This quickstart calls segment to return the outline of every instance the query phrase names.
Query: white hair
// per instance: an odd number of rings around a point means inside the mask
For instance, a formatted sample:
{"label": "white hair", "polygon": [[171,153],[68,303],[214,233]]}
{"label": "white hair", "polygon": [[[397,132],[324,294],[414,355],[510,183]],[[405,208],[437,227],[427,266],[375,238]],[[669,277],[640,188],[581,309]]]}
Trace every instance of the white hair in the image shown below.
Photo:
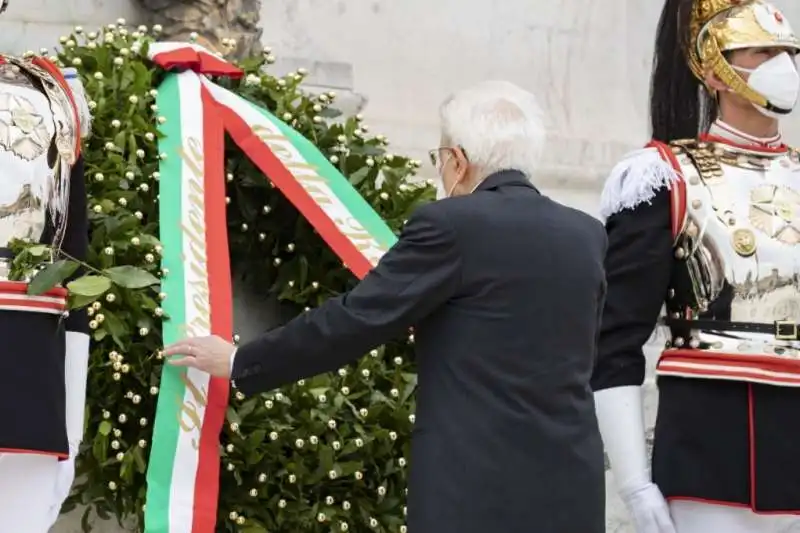
{"label": "white hair", "polygon": [[449,145],[461,147],[465,152],[469,162],[479,170],[482,178],[502,170],[519,170],[531,178],[537,170],[546,137],[542,111],[534,95],[509,82],[501,81],[487,81],[453,94],[442,103],[440,110],[442,137]]}

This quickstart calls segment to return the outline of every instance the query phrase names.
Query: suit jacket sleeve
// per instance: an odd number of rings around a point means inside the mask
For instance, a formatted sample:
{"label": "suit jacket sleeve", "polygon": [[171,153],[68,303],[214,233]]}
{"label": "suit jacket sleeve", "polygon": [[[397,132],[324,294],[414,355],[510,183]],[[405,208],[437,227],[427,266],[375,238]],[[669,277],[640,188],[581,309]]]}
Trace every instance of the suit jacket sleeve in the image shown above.
{"label": "suit jacket sleeve", "polygon": [[601,327],[607,292],[607,281],[605,275],[605,260],[608,250],[608,238],[605,230],[602,226],[598,231],[598,242],[602,242],[601,252],[599,256],[599,260],[603,266],[603,276],[599,285],[597,295],[596,311],[595,340],[593,358],[596,366],[598,355],[598,349]]}
{"label": "suit jacket sleeve", "polygon": [[600,329],[596,364],[592,379],[592,388],[596,391],[609,388],[642,384],[645,376],[645,359],[642,348],[653,332],[667,293],[674,262],[670,221],[670,195],[666,188],[659,191],[650,203],[643,203],[632,209],[626,209],[609,217],[606,223],[608,246],[605,263],[607,290]]}
{"label": "suit jacket sleeve", "polygon": [[[89,228],[87,198],[87,193],[84,178],[84,161],[81,155],[72,167],[70,179],[70,187],[66,227],[62,244],[62,249],[70,256],[83,262],[87,260],[89,245]],[[66,331],[89,334],[88,319],[85,309],[71,310],[65,322]],[[77,278],[85,273],[82,267],[70,279]]]}
{"label": "suit jacket sleeve", "polygon": [[271,331],[257,339],[240,347],[236,352],[232,376],[238,389],[248,394],[267,391],[286,383],[336,369],[362,355],[370,349],[402,334],[453,296],[460,285],[461,258],[457,250],[455,234],[440,206],[434,203],[418,209],[406,225],[398,241],[384,256],[376,267],[350,292],[329,300],[319,307],[301,314],[284,326]]}

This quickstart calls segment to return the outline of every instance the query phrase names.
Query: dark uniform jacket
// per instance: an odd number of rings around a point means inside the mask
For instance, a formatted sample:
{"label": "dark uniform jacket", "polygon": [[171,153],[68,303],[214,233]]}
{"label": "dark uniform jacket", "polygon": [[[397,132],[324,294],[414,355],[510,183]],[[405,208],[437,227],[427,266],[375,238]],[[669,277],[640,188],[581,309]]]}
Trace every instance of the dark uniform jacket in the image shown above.
{"label": "dark uniform jacket", "polygon": [[[66,428],[65,360],[66,356],[65,332],[89,334],[86,309],[73,310],[66,316],[26,311],[2,309],[0,313],[0,338],[3,344],[0,353],[0,452],[41,453],[65,458],[70,454]],[[86,260],[89,244],[89,226],[83,157],[79,157],[72,169],[70,176],[70,190],[66,222],[61,249],[72,257],[82,261]],[[55,229],[52,221],[48,215],[40,243],[52,244]],[[10,250],[0,247],[0,257],[11,258]]]}
{"label": "dark uniform jacket", "polygon": [[[800,411],[800,390],[796,388],[732,381],[663,376],[658,379],[659,398],[652,463],[652,478],[667,498],[710,502],[752,508],[760,512],[799,512],[800,508],[800,456],[796,444],[800,439],[800,424],[785,422],[795,419]],[[670,287],[689,289],[685,263],[676,263],[673,246],[669,189],[661,188],[650,201],[610,216],[606,224],[609,246],[606,261],[608,289],[599,342],[597,367],[591,381],[596,390],[643,384],[646,363],[642,348],[652,333]],[[719,312],[712,308],[705,318],[730,320],[729,311]]]}
{"label": "dark uniform jacket", "polygon": [[246,393],[261,392],[307,376],[339,368],[378,345],[415,327],[419,385],[408,494],[409,533],[604,533],[604,457],[589,384],[605,290],[604,258],[607,240],[602,225],[589,216],[545,198],[517,171],[504,171],[488,177],[473,194],[439,201],[419,208],[406,225],[398,242],[352,292],[342,295],[241,347],[235,357],[233,377],[238,388]]}

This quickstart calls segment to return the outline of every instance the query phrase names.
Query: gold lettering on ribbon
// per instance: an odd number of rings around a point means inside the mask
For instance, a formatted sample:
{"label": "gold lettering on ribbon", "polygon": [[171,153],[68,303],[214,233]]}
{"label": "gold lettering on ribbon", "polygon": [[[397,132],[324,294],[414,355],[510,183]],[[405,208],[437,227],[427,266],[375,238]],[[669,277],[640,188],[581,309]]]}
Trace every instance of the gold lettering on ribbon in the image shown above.
{"label": "gold lettering on ribbon", "polygon": [[381,257],[386,253],[387,249],[376,241],[355,218],[349,216],[344,218],[334,218],[334,221],[346,236],[353,242],[356,247],[370,262],[373,266],[377,264]]}
{"label": "gold lettering on ribbon", "polygon": [[272,131],[264,125],[258,124],[252,127],[253,134],[257,136],[290,171],[313,200],[325,211],[341,232],[368,260],[374,266],[388,249],[373,238],[360,222],[350,216],[335,216],[334,211],[342,211],[349,214],[347,209],[341,203],[330,188],[326,179],[319,174],[316,167],[303,161],[299,161],[294,148],[283,135]]}
{"label": "gold lettering on ribbon", "polygon": [[308,174],[319,177],[317,173],[317,167],[299,159],[294,154],[291,145],[284,136],[278,133],[274,133],[264,125],[256,124],[252,129],[253,133],[265,144],[266,144],[278,159],[295,175],[299,173]]}
{"label": "gold lettering on ribbon", "polygon": [[[210,300],[207,273],[207,254],[205,232],[205,202],[204,185],[205,167],[202,146],[199,139],[190,136],[186,138],[179,154],[185,166],[185,171],[182,176],[182,209],[183,213],[181,225],[184,247],[184,269],[186,288],[190,296],[187,306],[187,314],[190,318],[184,327],[186,336],[205,336],[211,334]],[[192,381],[186,373],[181,373],[181,379],[191,398],[179,398],[179,424],[182,430],[191,435],[191,443],[195,450],[199,449],[199,442],[203,420],[200,411],[207,406],[207,391]]]}
{"label": "gold lettering on ribbon", "polygon": [[200,446],[200,438],[202,427],[202,417],[200,416],[198,407],[196,403],[190,400],[178,399],[179,410],[178,421],[179,425],[184,432],[190,434],[190,441],[194,450],[198,450]]}
{"label": "gold lettering on ribbon", "polygon": [[179,410],[178,422],[182,430],[190,434],[192,447],[197,451],[200,445],[199,440],[202,427],[202,417],[200,413],[200,408],[205,409],[207,405],[207,391],[202,388],[198,388],[189,378],[185,372],[181,374],[181,380],[186,388],[190,393],[193,399],[178,398]]}

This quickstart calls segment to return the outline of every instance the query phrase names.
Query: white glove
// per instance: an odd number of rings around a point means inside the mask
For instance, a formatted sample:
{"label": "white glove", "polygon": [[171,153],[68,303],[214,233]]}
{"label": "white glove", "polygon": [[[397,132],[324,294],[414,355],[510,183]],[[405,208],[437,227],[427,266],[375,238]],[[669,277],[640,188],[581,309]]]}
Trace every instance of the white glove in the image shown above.
{"label": "white glove", "polygon": [[647,459],[641,386],[626,386],[602,390],[595,393],[596,411],[601,434],[620,496],[633,517],[637,533],[675,533],[666,502],[657,486],[651,482]]}
{"label": "white glove", "polygon": [[650,483],[631,493],[620,495],[632,516],[636,533],[676,533],[669,511],[668,505],[659,488],[654,483]]}
{"label": "white glove", "polygon": [[67,460],[59,462],[57,478],[55,482],[54,493],[54,497],[49,512],[49,522],[52,527],[60,516],[62,505],[69,495],[75,476],[75,455],[71,451],[70,456]]}
{"label": "white glove", "polygon": [[55,523],[59,516],[62,505],[69,495],[75,476],[75,461],[83,437],[89,352],[89,336],[82,333],[67,331],[65,340],[66,344],[65,382],[66,392],[66,429],[69,445],[69,459],[59,462],[59,471],[54,490],[50,512],[51,524]]}

